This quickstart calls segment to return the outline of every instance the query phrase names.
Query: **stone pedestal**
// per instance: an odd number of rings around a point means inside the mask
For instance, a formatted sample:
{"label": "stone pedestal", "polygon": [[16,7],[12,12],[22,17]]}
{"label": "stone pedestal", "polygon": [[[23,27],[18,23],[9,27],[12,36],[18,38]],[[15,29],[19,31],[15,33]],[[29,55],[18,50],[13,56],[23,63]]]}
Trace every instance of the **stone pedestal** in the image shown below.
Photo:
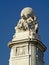
{"label": "stone pedestal", "polygon": [[29,39],[26,39],[22,40],[9,42],[8,46],[11,48],[10,57],[9,61],[9,65],[40,65],[38,64],[43,65],[44,65],[44,59],[43,61],[44,54],[45,49],[46,50],[45,44],[44,46],[43,43],[40,41],[35,39],[31,40]]}

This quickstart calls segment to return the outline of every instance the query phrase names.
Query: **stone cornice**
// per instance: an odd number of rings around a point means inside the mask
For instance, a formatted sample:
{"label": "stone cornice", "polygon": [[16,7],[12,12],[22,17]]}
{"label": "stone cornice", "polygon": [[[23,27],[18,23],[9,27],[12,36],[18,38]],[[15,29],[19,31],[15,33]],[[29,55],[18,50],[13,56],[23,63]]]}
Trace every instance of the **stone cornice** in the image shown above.
{"label": "stone cornice", "polygon": [[37,48],[39,48],[45,52],[45,51],[47,48],[40,40],[34,39],[21,39],[23,40],[11,41],[9,42],[8,45],[10,48],[14,45],[19,44],[21,44],[22,42],[22,44],[26,42],[28,42],[37,46],[39,47]]}

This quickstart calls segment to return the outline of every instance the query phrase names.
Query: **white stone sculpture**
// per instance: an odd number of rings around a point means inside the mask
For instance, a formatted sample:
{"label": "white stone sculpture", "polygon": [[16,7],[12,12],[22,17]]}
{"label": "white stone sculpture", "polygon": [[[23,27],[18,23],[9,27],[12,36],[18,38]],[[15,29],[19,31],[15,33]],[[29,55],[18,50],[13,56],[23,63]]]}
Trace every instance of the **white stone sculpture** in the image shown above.
{"label": "white stone sculpture", "polygon": [[10,54],[9,65],[44,65],[44,60],[43,60],[45,49],[46,51],[46,47],[42,42],[41,40],[40,42],[40,38],[38,34],[38,25],[37,18],[34,13],[32,9],[33,8],[27,7],[25,8],[21,11],[21,18],[18,22],[17,26],[15,28],[15,33],[11,42],[8,43],[8,45],[11,50]]}
{"label": "white stone sculpture", "polygon": [[37,17],[35,16],[33,11],[32,8],[28,7],[26,8],[24,8],[21,13],[21,18],[18,23],[18,24],[15,28],[16,31],[18,32],[30,30],[28,31],[34,31],[32,32],[37,33],[38,27]]}
{"label": "white stone sculpture", "polygon": [[27,7],[25,8],[21,11],[21,18],[18,22],[17,26],[15,28],[15,34],[13,36],[13,40],[12,38],[13,41],[17,39],[17,40],[24,39],[32,38],[39,39],[39,35],[37,35],[38,33],[38,26],[37,17],[35,15],[33,10],[31,9],[33,8]]}

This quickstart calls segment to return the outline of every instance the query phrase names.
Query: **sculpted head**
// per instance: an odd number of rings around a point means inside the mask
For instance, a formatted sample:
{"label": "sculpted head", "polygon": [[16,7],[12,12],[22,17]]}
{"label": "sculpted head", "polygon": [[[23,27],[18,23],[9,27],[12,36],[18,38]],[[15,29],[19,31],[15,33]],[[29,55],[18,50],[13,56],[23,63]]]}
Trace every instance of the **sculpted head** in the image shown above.
{"label": "sculpted head", "polygon": [[21,15],[22,18],[26,18],[27,19],[29,17],[33,17],[34,16],[34,12],[32,8],[31,7],[27,7],[23,9],[22,8]]}

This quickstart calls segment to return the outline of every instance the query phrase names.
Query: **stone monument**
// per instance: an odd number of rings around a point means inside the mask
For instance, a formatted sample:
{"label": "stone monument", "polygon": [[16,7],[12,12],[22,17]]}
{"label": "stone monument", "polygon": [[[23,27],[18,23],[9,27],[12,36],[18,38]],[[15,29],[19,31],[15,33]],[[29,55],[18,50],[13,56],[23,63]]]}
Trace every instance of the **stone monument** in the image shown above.
{"label": "stone monument", "polygon": [[34,12],[32,8],[28,7],[27,7],[23,9],[22,8],[21,14],[21,18],[18,22],[17,26],[15,28],[15,35],[14,33],[12,41],[8,43],[8,45],[11,49],[9,63],[9,65],[44,65],[44,53],[46,49],[46,46],[41,42],[40,35],[38,33],[39,23],[38,25],[37,17],[36,17]]}

